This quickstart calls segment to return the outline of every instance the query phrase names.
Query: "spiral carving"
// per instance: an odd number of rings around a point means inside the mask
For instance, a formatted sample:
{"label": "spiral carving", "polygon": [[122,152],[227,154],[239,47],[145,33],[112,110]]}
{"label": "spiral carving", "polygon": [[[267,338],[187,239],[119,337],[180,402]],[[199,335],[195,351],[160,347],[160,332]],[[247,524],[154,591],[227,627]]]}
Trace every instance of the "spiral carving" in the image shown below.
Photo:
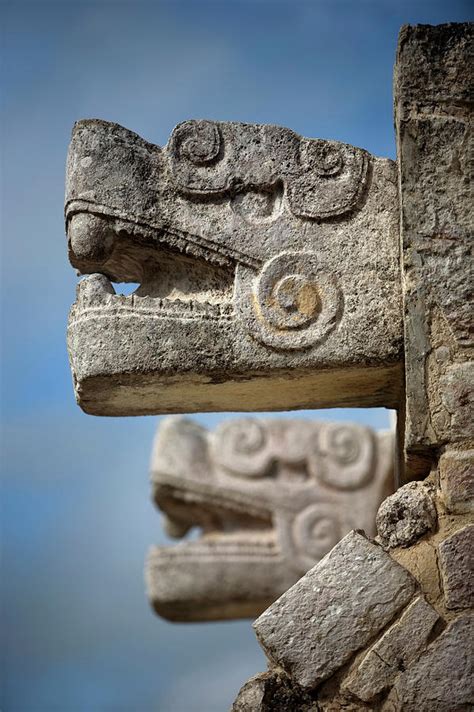
{"label": "spiral carving", "polygon": [[265,475],[271,462],[271,451],[268,432],[264,424],[256,419],[248,418],[223,422],[215,431],[213,443],[213,455],[215,462],[235,474],[246,477],[257,477]]}
{"label": "spiral carving", "polygon": [[[252,301],[254,312],[248,314],[247,323],[254,336],[267,345],[285,349],[297,349],[306,348],[325,338],[336,323],[339,313],[340,295],[335,279],[322,271],[316,253],[284,252],[274,257],[265,264],[254,287],[255,297]],[[241,311],[249,311],[248,307],[241,302]]]}
{"label": "spiral carving", "polygon": [[307,152],[312,155],[308,156],[316,173],[322,177],[334,177],[341,173],[344,166],[343,156],[341,150],[335,145],[329,142],[316,141],[308,143]]}
{"label": "spiral carving", "polygon": [[359,459],[361,452],[361,444],[360,440],[357,436],[352,427],[339,426],[330,430],[327,435],[327,447],[333,459],[342,466],[351,464]]}
{"label": "spiral carving", "polygon": [[196,166],[203,166],[213,162],[219,155],[221,144],[221,137],[218,127],[215,123],[208,121],[187,121],[180,125],[175,131],[173,135],[174,146],[173,147],[178,156],[186,159]]}
{"label": "spiral carving", "polygon": [[293,521],[292,530],[293,545],[303,571],[306,571],[314,565],[333,548],[340,538],[340,524],[334,516],[334,508],[322,503],[317,503],[309,506],[298,514]]}
{"label": "spiral carving", "polygon": [[323,482],[329,486],[344,490],[356,489],[365,485],[373,478],[375,459],[375,442],[373,432],[368,428],[351,424],[330,423],[325,425],[321,431],[319,445],[319,454],[313,453],[309,465],[315,475]]}

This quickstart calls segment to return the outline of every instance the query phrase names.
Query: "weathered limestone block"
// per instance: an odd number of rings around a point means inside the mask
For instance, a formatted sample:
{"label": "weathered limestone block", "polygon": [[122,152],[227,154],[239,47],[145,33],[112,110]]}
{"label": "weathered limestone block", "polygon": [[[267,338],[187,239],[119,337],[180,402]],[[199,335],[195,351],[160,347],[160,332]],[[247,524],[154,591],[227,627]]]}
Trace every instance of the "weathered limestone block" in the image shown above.
{"label": "weathered limestone block", "polygon": [[417,471],[425,475],[436,449],[446,442],[462,442],[473,435],[472,419],[468,412],[468,393],[472,386],[472,364],[471,259],[472,199],[470,192],[470,137],[472,110],[472,56],[473,24],[460,24],[404,26],[400,34],[395,73],[395,110],[401,202],[401,225],[405,306],[406,450],[412,475]]}
{"label": "weathered limestone block", "polygon": [[444,452],[439,461],[440,481],[440,486],[446,508],[451,512],[456,513],[472,512],[474,509],[474,450],[469,450],[465,452],[452,451]]}
{"label": "weathered limestone block", "polygon": [[392,685],[396,677],[404,670],[420,655],[427,643],[428,638],[439,617],[437,613],[421,595],[409,605],[402,615],[369,650],[357,668],[343,683],[343,689],[347,690],[363,700],[368,702],[384,690]]}
{"label": "weathered limestone block", "polygon": [[400,546],[409,546],[422,536],[436,527],[437,515],[432,495],[434,488],[430,483],[411,482],[398,489],[394,494],[386,498],[377,512],[376,521],[380,542],[388,548]]}
{"label": "weathered limestone block", "polygon": [[[77,399],[84,410],[97,415],[123,415],[220,410],[267,410],[327,406],[397,405],[402,387],[402,322],[397,185],[395,164],[343,143],[303,138],[282,127],[206,121],[187,121],[177,126],[164,149],[151,144],[123,127],[103,121],[87,120],[75,124],[68,157],[65,211],[71,263],[87,277],[80,282],[69,322],[68,343]],[[140,286],[131,297],[116,294],[110,282],[138,282]]]}
{"label": "weathered limestone block", "polygon": [[415,592],[416,582],[408,572],[389,557],[382,548],[372,543],[360,533],[352,532],[334,547],[331,552],[261,615],[254,624],[258,639],[270,660],[284,669],[297,684],[304,688],[314,688],[334,673],[358,650],[366,645],[409,601]]}
{"label": "weathered limestone block", "polygon": [[326,554],[342,537],[355,528],[363,528],[369,534],[375,534],[375,513],[380,502],[394,487],[393,474],[394,438],[391,432],[378,433],[356,424],[290,419],[280,420],[248,418],[225,421],[212,433],[188,419],[173,416],[162,421],[155,440],[151,464],[154,501],[165,514],[165,527],[170,535],[181,539],[192,526],[199,526],[203,532],[199,538],[170,547],[154,547],[148,556],[147,581],[150,600],[158,613],[173,620],[196,620],[257,616]]}
{"label": "weathered limestone block", "polygon": [[439,561],[443,584],[446,603],[447,608],[456,609],[474,607],[474,525],[468,525],[440,543],[439,548]]}
{"label": "weathered limestone block", "polygon": [[317,712],[320,708],[309,692],[303,690],[296,685],[283,673],[275,670],[271,670],[253,677],[242,687],[232,707],[231,712]]}
{"label": "weathered limestone block", "polygon": [[427,649],[415,664],[409,667],[407,671],[398,677],[392,690],[383,708],[383,712],[466,712],[474,708],[474,656],[473,651],[474,629],[474,616],[470,615],[455,619],[448,627]]}

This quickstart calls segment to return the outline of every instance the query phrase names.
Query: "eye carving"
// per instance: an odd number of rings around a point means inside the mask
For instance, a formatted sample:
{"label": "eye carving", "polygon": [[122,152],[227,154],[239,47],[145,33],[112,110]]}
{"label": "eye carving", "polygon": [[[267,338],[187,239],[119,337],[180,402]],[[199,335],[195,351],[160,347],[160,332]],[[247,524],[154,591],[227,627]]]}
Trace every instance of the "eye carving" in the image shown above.
{"label": "eye carving", "polygon": [[287,186],[288,203],[292,212],[301,217],[322,220],[336,216],[341,216],[356,209],[362,196],[366,193],[369,157],[365,151],[338,142],[319,139],[302,139],[300,144],[299,173],[289,180]]}
{"label": "eye carving", "polygon": [[218,126],[211,121],[191,121],[185,122],[178,127],[173,134],[174,150],[179,157],[183,157],[192,163],[197,166],[204,166],[211,163],[217,159],[219,155],[221,147],[221,136]]}

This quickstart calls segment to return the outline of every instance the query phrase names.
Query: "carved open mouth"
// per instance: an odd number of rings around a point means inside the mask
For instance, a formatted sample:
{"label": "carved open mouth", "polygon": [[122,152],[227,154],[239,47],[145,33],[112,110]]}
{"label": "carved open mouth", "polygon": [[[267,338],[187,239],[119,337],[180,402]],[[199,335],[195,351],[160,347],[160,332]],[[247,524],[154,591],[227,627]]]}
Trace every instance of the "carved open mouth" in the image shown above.
{"label": "carved open mouth", "polygon": [[363,527],[369,532],[378,503],[391,475],[391,438],[384,433],[377,437],[368,429],[357,425],[247,418],[225,421],[213,433],[184,418],[170,418],[161,422],[152,454],[153,499],[164,516],[164,528],[171,537],[182,539],[193,529],[199,528],[199,537],[184,540],[174,546],[153,548],[148,558],[147,577],[150,600],[158,614],[174,620],[192,620],[251,616],[263,608],[263,601],[275,599],[327,553],[342,536],[353,528]]}
{"label": "carved open mouth", "polygon": [[157,549],[161,553],[177,557],[192,557],[204,554],[218,555],[234,549],[246,557],[254,553],[273,556],[277,554],[276,538],[270,511],[245,497],[239,503],[235,492],[232,498],[217,495],[215,487],[195,486],[182,487],[177,484],[171,484],[171,479],[169,484],[162,483],[155,487],[154,501],[164,515],[164,528],[168,535],[177,539],[183,539],[193,528],[199,528],[201,534],[197,540],[184,541],[176,546]]}
{"label": "carved open mouth", "polygon": [[149,551],[146,569],[147,589],[152,606],[159,615],[174,621],[215,620],[229,618],[253,617],[264,609],[290,581],[281,581],[285,573],[270,512],[243,499],[239,504],[236,497],[227,498],[216,493],[216,489],[199,485],[182,487],[171,483],[155,486],[155,500],[164,514],[164,523],[167,533],[174,538],[183,538],[191,529],[200,528],[198,539],[182,541],[174,546],[154,547]]}
{"label": "carved open mouth", "polygon": [[[71,263],[84,278],[78,288],[78,298],[69,316],[68,344],[76,397],[84,411],[98,415],[122,415],[227,410],[259,410],[362,404],[397,405],[402,381],[401,312],[395,177],[394,167],[346,144],[303,138],[281,127],[201,121],[179,124],[164,148],[153,145],[123,127],[98,120],[86,120],[75,125],[68,157],[65,212]],[[128,296],[115,293],[115,282],[140,285]]]}
{"label": "carved open mouth", "polygon": [[[118,222],[110,221],[103,217],[90,214],[76,214],[69,228],[71,260],[81,274],[89,274],[79,282],[77,293],[77,303],[82,313],[96,304],[102,308],[127,310],[154,315],[208,318],[229,318],[233,312],[232,301],[235,273],[234,263],[228,258],[186,239],[164,231],[152,235],[134,236]],[[138,283],[134,292],[127,296],[116,293],[113,283]]]}

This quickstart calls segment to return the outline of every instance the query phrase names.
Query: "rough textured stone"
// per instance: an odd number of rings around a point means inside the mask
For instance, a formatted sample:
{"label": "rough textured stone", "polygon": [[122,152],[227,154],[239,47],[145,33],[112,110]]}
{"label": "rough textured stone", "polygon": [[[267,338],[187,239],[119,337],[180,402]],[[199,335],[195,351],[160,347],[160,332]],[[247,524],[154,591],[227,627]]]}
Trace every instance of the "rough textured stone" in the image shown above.
{"label": "rough textured stone", "polygon": [[296,686],[286,675],[276,671],[270,671],[255,676],[243,685],[232,707],[232,712],[319,712],[320,708],[316,701],[312,699],[310,695]]}
{"label": "rough textured stone", "polygon": [[440,485],[446,507],[450,512],[457,513],[474,512],[474,450],[469,450],[465,452],[449,451],[443,454],[439,461]]}
{"label": "rough textured stone", "polygon": [[343,687],[361,699],[368,702],[381,692],[392,685],[396,677],[404,670],[419,656],[426,644],[434,625],[439,617],[437,612],[420,596],[409,605],[402,615],[369,650],[357,668],[344,682]]}
{"label": "rough textured stone", "polygon": [[[74,129],[68,160],[65,212],[71,262],[84,276],[69,318],[68,343],[77,399],[85,411],[103,416],[214,410],[262,410],[337,406],[395,406],[404,415],[405,466],[399,470],[407,481],[434,471],[441,451],[472,449],[472,351],[470,266],[472,211],[470,184],[471,61],[473,25],[403,27],[400,37],[394,80],[398,165],[346,144],[304,138],[279,127],[191,120],[177,126],[165,148],[155,147],[121,126],[101,121],[80,121]],[[356,532],[349,535],[256,621],[257,633],[270,658],[285,669],[292,682],[276,685],[287,707],[292,704],[283,689],[294,684],[311,690],[326,680],[321,712],[366,708],[363,701],[347,703],[338,686],[354,654],[372,643],[414,595],[417,583],[393,558],[405,554],[426,596],[449,620],[471,601],[466,562],[472,527],[441,540],[465,522],[456,509],[467,493],[464,469],[457,484],[449,480],[449,468],[442,469],[440,482],[449,513],[439,506],[441,529],[421,542],[418,538],[435,529],[436,519],[428,488],[419,484],[403,490],[379,512],[379,535],[387,547],[401,547],[391,555]],[[396,680],[384,708],[404,712],[455,712],[472,708],[472,619],[458,617]],[[434,559],[437,544],[445,597],[439,596],[439,573],[431,589],[432,567],[420,560],[428,547]],[[210,531],[201,553],[216,562],[221,543]],[[131,297],[116,294],[110,281],[140,283]],[[323,467],[320,477],[335,477],[345,488],[348,472]],[[183,590],[190,590],[198,570],[181,568]],[[238,474],[253,482],[252,458],[244,456]],[[248,505],[248,520],[268,523],[268,514]],[[232,471],[225,450],[216,456],[222,468]],[[235,583],[223,577],[221,588],[229,598]],[[240,569],[244,590],[251,546]],[[169,526],[179,535],[180,516],[170,517]],[[393,656],[402,632],[392,628]],[[188,498],[195,512],[203,509],[194,493]],[[210,529],[223,517],[213,511]],[[260,705],[258,684],[253,690],[255,704]],[[300,530],[311,532],[311,517]],[[234,555],[231,533],[227,551]],[[172,496],[166,501],[176,514]]]}
{"label": "rough textured stone", "polygon": [[173,416],[162,421],[155,440],[151,466],[154,499],[165,515],[165,526],[169,534],[180,539],[194,525],[202,528],[202,537],[170,547],[156,547],[150,552],[147,570],[148,591],[151,602],[159,614],[174,620],[195,620],[257,616],[321,558],[346,534],[354,528],[363,528],[369,534],[374,533],[376,507],[393,486],[393,433],[378,433],[356,424],[298,420],[281,420],[248,418],[225,421],[212,433],[188,419]]}
{"label": "rough textured stone", "polygon": [[437,520],[437,515],[432,496],[432,486],[419,482],[413,482],[405,485],[384,500],[379,509],[376,516],[376,524],[380,540],[383,545],[389,548],[400,546],[406,547],[412,544],[423,535],[435,528]]}
{"label": "rough textured stone", "polygon": [[369,541],[360,533],[352,532],[336,545],[328,555],[258,618],[254,625],[258,639],[269,658],[283,668],[303,688],[313,688],[329,677],[345,663],[355,651],[367,644],[411,598],[415,589],[415,581],[408,572],[396,563],[379,547]]}
{"label": "rough textured stone", "polygon": [[[85,411],[103,416],[218,410],[263,410],[342,405],[397,405],[402,387],[402,323],[396,171],[394,163],[343,143],[303,138],[281,127],[190,120],[176,127],[166,147],[154,146],[127,129],[105,121],[87,120],[76,123],[69,151],[65,208],[71,262],[86,278],[80,282],[69,322],[68,341],[77,399]],[[141,284],[131,297],[115,294],[109,280]]]}
{"label": "rough textured stone", "polygon": [[406,448],[411,472],[426,473],[435,450],[446,442],[460,442],[472,432],[472,423],[467,420],[466,395],[473,342],[471,328],[471,261],[472,197],[470,193],[470,126],[472,111],[472,56],[473,24],[460,24],[404,26],[400,33],[395,74],[395,109],[399,174],[401,194],[401,224],[405,314],[406,422]]}
{"label": "rough textured stone", "polygon": [[[347,557],[334,576],[319,577],[316,596],[310,581],[313,574],[322,571],[345,540],[257,621],[258,633],[270,658],[285,666],[291,678],[310,686],[330,675],[317,690],[317,703],[324,712],[350,709],[351,699],[379,712],[463,712],[474,709],[473,618],[459,616],[460,607],[472,602],[467,557],[472,528],[466,529],[472,504],[466,452],[473,448],[472,401],[472,213],[471,177],[472,73],[473,24],[403,27],[399,39],[394,87],[400,217],[405,369],[405,390],[399,411],[404,422],[400,426],[400,440],[405,456],[400,472],[402,482],[430,477],[432,490],[418,483],[389,499],[379,512],[380,540],[391,549],[389,557],[402,563],[414,574],[424,595],[449,626],[438,636],[442,623],[438,621],[418,658],[408,663],[407,671],[400,670],[385,702],[381,692],[367,703],[341,687],[367,659],[367,665],[375,661],[360,648],[378,645],[374,640],[383,628],[374,631],[369,641],[359,635],[359,615],[342,615],[356,598],[347,582],[362,579],[371,592],[381,579],[371,571],[367,556],[361,565],[355,556]],[[384,625],[380,645],[387,645],[387,626],[391,626],[394,647],[389,650],[395,659],[398,644],[403,648],[401,619],[394,624],[393,617]],[[435,512],[434,502],[438,473],[440,490]],[[425,622],[420,615],[414,625],[421,631]],[[418,651],[417,635],[411,642]]]}
{"label": "rough textured stone", "polygon": [[474,525],[470,525],[463,528],[439,544],[439,563],[442,576],[445,599],[447,608],[453,609],[474,607]]}
{"label": "rough textured stone", "polygon": [[448,627],[429,647],[416,663],[398,678],[383,708],[383,712],[467,712],[474,708],[474,657],[473,653],[474,627],[474,617],[470,615],[456,619]]}

